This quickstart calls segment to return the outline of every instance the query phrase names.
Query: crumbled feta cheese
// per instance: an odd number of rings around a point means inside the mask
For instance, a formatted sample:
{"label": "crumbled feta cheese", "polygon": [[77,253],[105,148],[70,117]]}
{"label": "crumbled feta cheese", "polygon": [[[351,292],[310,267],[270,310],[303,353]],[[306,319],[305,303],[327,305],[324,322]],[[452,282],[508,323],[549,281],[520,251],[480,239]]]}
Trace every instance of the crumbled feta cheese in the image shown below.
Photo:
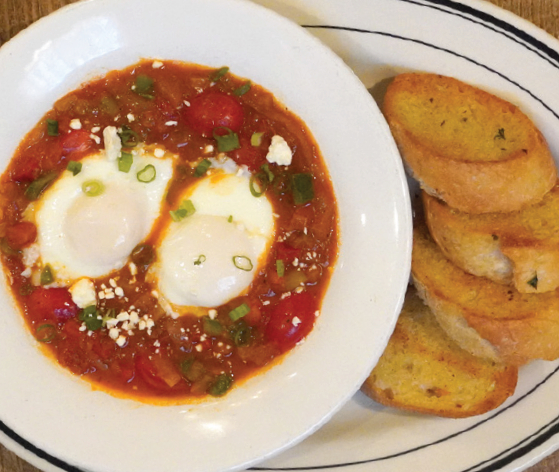
{"label": "crumbled feta cheese", "polygon": [[122,147],[122,143],[120,138],[118,135],[116,127],[112,126],[107,126],[103,131],[104,144],[106,155],[108,161],[116,161],[120,154]]}
{"label": "crumbled feta cheese", "polygon": [[163,67],[163,62],[155,60],[152,64],[152,68],[157,69]]}
{"label": "crumbled feta cheese", "polygon": [[135,276],[137,273],[137,269],[136,265],[132,262],[129,263],[129,268],[131,275]]}
{"label": "crumbled feta cheese", "polygon": [[129,122],[133,122],[135,120],[135,116],[131,113],[129,113],[128,115],[127,113],[127,118]]}
{"label": "crumbled feta cheese", "polygon": [[100,144],[101,140],[102,139],[98,136],[92,133],[91,135],[90,133],[90,138],[94,141],[95,141],[96,144]]}
{"label": "crumbled feta cheese", "polygon": [[293,326],[297,327],[302,322],[301,319],[296,316],[294,318],[293,316],[292,322]]}
{"label": "crumbled feta cheese", "polygon": [[120,287],[116,287],[114,291],[115,295],[119,296],[117,297],[122,297],[124,296],[124,292],[122,288]]}
{"label": "crumbled feta cheese", "polygon": [[165,123],[166,126],[177,126],[178,122],[176,121],[170,120]]}
{"label": "crumbled feta cheese", "polygon": [[27,278],[31,277],[32,273],[31,268],[27,267],[24,271],[22,271],[20,275]]}
{"label": "crumbled feta cheese", "polygon": [[284,138],[278,135],[272,136],[272,139],[266,157],[267,161],[271,163],[275,163],[279,165],[287,166],[291,164],[292,160],[292,152]]}
{"label": "crumbled feta cheese", "polygon": [[154,156],[158,158],[160,158],[164,157],[165,153],[165,151],[164,150],[160,148],[156,148],[154,151]]}
{"label": "crumbled feta cheese", "polygon": [[81,121],[78,119],[72,119],[69,124],[70,128],[76,130],[80,130],[82,127]]}
{"label": "crumbled feta cheese", "polygon": [[82,278],[72,285],[69,289],[72,299],[76,305],[80,308],[84,308],[92,305],[96,305],[97,301],[96,296],[95,286],[92,280],[86,278]]}
{"label": "crumbled feta cheese", "polygon": [[96,126],[91,129],[91,133],[97,133],[102,129],[98,126]]}
{"label": "crumbled feta cheese", "polygon": [[116,340],[119,336],[120,335],[120,331],[118,328],[114,327],[109,330],[109,337],[114,340]]}
{"label": "crumbled feta cheese", "polygon": [[38,260],[40,256],[40,249],[38,243],[34,243],[23,249],[23,255],[22,259],[23,263],[26,267],[32,267]]}
{"label": "crumbled feta cheese", "polygon": [[127,340],[125,336],[121,335],[116,339],[116,343],[119,347],[123,347],[126,344]]}
{"label": "crumbled feta cheese", "polygon": [[214,146],[212,145],[206,145],[204,149],[204,153],[207,154],[209,154],[213,152],[214,150]]}
{"label": "crumbled feta cheese", "polygon": [[210,309],[208,312],[209,317],[213,320],[217,317],[217,310],[213,309]]}

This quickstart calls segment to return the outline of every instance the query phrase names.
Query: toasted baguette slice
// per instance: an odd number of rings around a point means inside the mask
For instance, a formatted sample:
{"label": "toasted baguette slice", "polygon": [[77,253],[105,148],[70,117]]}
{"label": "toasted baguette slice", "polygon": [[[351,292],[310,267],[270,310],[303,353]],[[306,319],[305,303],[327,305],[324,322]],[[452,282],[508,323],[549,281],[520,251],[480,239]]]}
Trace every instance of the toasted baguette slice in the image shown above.
{"label": "toasted baguette slice", "polygon": [[559,291],[548,292],[539,294],[525,294],[517,292],[513,287],[498,284],[486,278],[474,276],[463,271],[448,260],[430,236],[425,224],[417,223],[414,232],[414,239],[412,255],[412,278],[420,296],[430,307],[443,329],[462,347],[474,355],[500,361],[513,365],[521,365],[535,359],[553,360],[559,358]]}
{"label": "toasted baguette slice", "polygon": [[362,387],[363,392],[381,404],[411,411],[453,418],[473,416],[492,410],[504,402],[515,390],[519,369],[475,357],[459,347],[441,328],[429,308],[419,299],[414,290],[409,289],[403,308],[392,336],[378,363]]}
{"label": "toasted baguette slice", "polygon": [[423,192],[425,216],[431,235],[447,258],[464,270],[474,275],[487,277],[497,283],[506,284],[512,283],[520,293],[540,293],[555,290],[559,285],[559,185],[555,185],[541,202],[517,212],[502,213],[468,214],[453,209],[443,202]]}
{"label": "toasted baguette slice", "polygon": [[556,167],[544,138],[532,122],[515,106],[493,95],[452,78],[431,74],[408,74],[398,75],[389,86],[384,99],[383,111],[406,165],[425,191],[444,200],[452,207],[468,213],[509,212],[537,202],[553,187],[557,179]]}

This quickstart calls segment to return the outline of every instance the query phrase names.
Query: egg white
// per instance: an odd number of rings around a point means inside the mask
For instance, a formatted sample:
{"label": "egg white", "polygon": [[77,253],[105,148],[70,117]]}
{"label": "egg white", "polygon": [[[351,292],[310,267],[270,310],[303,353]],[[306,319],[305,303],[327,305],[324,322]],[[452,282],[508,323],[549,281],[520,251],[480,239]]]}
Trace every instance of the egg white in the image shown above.
{"label": "egg white", "polygon": [[[37,240],[42,266],[49,264],[54,271],[56,281],[66,284],[81,277],[100,277],[124,266],[133,248],[147,236],[160,213],[161,202],[173,173],[173,158],[158,159],[142,152],[135,155],[131,169],[127,172],[119,171],[117,162],[107,160],[104,152],[83,159],[81,172],[74,176],[70,171],[64,171],[55,183],[47,189],[34,206],[34,217],[38,230]],[[84,183],[92,180],[99,181],[105,186],[104,192],[97,196],[87,196],[81,188]],[[153,165],[156,170],[155,180],[147,183],[140,182],[136,174],[148,165]]]}
{"label": "egg white", "polygon": [[[186,307],[213,307],[221,305],[245,292],[264,263],[275,233],[275,220],[271,203],[265,196],[255,197],[250,193],[248,175],[233,175],[219,172],[201,179],[197,184],[188,188],[181,197],[181,201],[190,200],[195,208],[195,213],[177,222],[171,221],[165,229],[157,250],[158,257],[153,272],[157,280],[159,291],[172,305]],[[237,266],[232,259],[238,256],[242,257]],[[245,264],[250,261],[250,270]]]}

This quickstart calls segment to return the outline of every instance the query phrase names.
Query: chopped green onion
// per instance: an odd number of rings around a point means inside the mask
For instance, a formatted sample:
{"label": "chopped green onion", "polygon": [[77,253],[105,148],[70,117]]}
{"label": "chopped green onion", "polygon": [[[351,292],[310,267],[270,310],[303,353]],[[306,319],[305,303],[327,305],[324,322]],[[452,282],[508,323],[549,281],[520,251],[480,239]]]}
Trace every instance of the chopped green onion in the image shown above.
{"label": "chopped green onion", "polygon": [[82,167],[82,163],[80,162],[73,161],[69,161],[67,165],[67,170],[73,173],[74,176],[81,172]]}
{"label": "chopped green onion", "polygon": [[28,296],[29,295],[33,292],[35,288],[32,284],[28,283],[25,284],[21,286],[19,291],[20,295],[24,296]]}
{"label": "chopped green onion", "polygon": [[233,94],[236,96],[241,96],[247,93],[251,88],[251,83],[250,81],[246,81],[245,83],[238,88],[233,91]]}
{"label": "chopped green onion", "polygon": [[56,334],[56,328],[53,324],[45,323],[37,327],[36,332],[36,338],[39,342],[48,343],[53,340]]}
{"label": "chopped green onion", "polygon": [[253,265],[249,257],[243,256],[233,256],[232,260],[235,267],[241,270],[246,271],[250,271],[253,269]]}
{"label": "chopped green onion", "polygon": [[217,336],[223,332],[223,327],[219,321],[212,319],[208,316],[204,316],[202,319],[204,333],[213,336]]}
{"label": "chopped green onion", "polygon": [[[213,134],[214,139],[217,141],[218,151],[223,152],[227,152],[235,150],[240,148],[239,139],[237,134],[230,129],[226,127],[218,127],[214,129]],[[225,130],[227,134],[221,135],[217,134],[217,130]]]}
{"label": "chopped green onion", "polygon": [[210,78],[211,82],[216,82],[218,81],[229,72],[229,67],[225,66],[219,69],[210,75]]}
{"label": "chopped green onion", "polygon": [[59,134],[59,125],[57,120],[49,119],[47,119],[47,134],[50,136],[58,136]]}
{"label": "chopped green onion", "polygon": [[293,196],[295,204],[299,205],[306,203],[310,201],[314,198],[313,177],[310,173],[301,173],[297,174],[294,174],[292,178],[292,188]]}
{"label": "chopped green onion", "polygon": [[207,393],[213,396],[223,396],[231,387],[233,383],[233,378],[227,374],[223,373],[218,375],[214,381],[209,387]]}
{"label": "chopped green onion", "polygon": [[101,195],[105,191],[105,187],[103,183],[97,180],[87,180],[82,185],[82,191],[88,196],[93,197]]}
{"label": "chopped green onion", "polygon": [[250,311],[250,307],[245,303],[244,303],[229,312],[229,316],[232,321],[236,321],[248,314]]}
{"label": "chopped green onion", "polygon": [[170,212],[171,217],[173,221],[178,222],[187,217],[195,213],[195,208],[191,200],[183,200],[179,206],[177,210],[171,211]]}
{"label": "chopped green onion", "polygon": [[241,319],[237,321],[228,328],[230,338],[231,338],[236,346],[245,346],[249,345],[253,336],[253,328],[246,323],[246,321]]}
{"label": "chopped green onion", "polygon": [[269,168],[269,165],[266,163],[261,166],[262,171],[266,174],[268,180],[271,184],[273,182],[275,177],[274,175]]}
{"label": "chopped green onion", "polygon": [[258,172],[260,173],[251,175],[249,182],[249,187],[250,191],[253,196],[258,198],[264,194],[269,184],[266,174],[262,172]]}
{"label": "chopped green onion", "polygon": [[181,362],[180,367],[181,371],[183,375],[188,381],[193,382],[199,380],[203,377],[206,372],[204,366],[201,362],[197,360],[191,357]]}
{"label": "chopped green onion", "polygon": [[198,258],[194,261],[194,265],[198,266],[199,265],[206,261],[206,256],[202,254],[203,255],[198,256]]}
{"label": "chopped green onion", "polygon": [[227,221],[230,223],[233,221],[233,216],[231,215],[230,214]]}
{"label": "chopped green onion", "polygon": [[37,199],[53,180],[55,180],[57,176],[57,172],[50,172],[41,176],[32,182],[30,184],[25,191],[25,195],[29,200],[33,200]]}
{"label": "chopped green onion", "polygon": [[101,99],[100,106],[100,110],[104,113],[109,114],[107,115],[114,116],[116,115],[121,111],[117,102],[113,97],[109,96],[105,96]]}
{"label": "chopped green onion", "polygon": [[80,320],[84,322],[88,330],[93,331],[97,330],[101,328],[103,324],[103,318],[97,309],[95,305],[90,305],[81,310],[78,316]]}
{"label": "chopped green onion", "polygon": [[130,171],[133,161],[133,156],[132,154],[127,152],[121,151],[121,155],[118,159],[118,167],[119,171],[127,173]]}
{"label": "chopped green onion", "polygon": [[211,166],[211,162],[207,159],[203,159],[197,166],[194,173],[195,177],[200,177],[204,175]]}
{"label": "chopped green onion", "polygon": [[126,148],[135,147],[140,141],[139,135],[128,126],[123,126],[121,131],[118,134],[121,140],[122,146]]}
{"label": "chopped green onion", "polygon": [[102,317],[102,327],[105,327],[108,321],[115,318],[116,316],[116,310],[112,308],[110,309],[108,309],[104,315]]}
{"label": "chopped green onion", "polygon": [[54,277],[52,269],[50,265],[46,264],[41,272],[40,277],[40,284],[43,285],[47,285],[53,282],[54,281]]}
{"label": "chopped green onion", "polygon": [[527,282],[527,283],[535,289],[537,289],[538,281],[537,273],[532,279]]}
{"label": "chopped green onion", "polygon": [[156,177],[156,171],[155,167],[151,164],[148,164],[141,170],[137,173],[137,177],[138,181],[145,183],[148,183],[153,181]]}
{"label": "chopped green onion", "polygon": [[251,137],[251,144],[253,147],[257,147],[261,145],[262,144],[262,140],[264,133],[265,132],[255,132],[257,133],[253,133]]}
{"label": "chopped green onion", "polygon": [[277,274],[279,277],[283,277],[285,273],[285,266],[283,260],[279,259],[277,260],[276,261],[276,270]]}
{"label": "chopped green onion", "polygon": [[149,99],[154,99],[154,91],[153,89],[154,79],[146,75],[139,75],[136,79],[133,89],[134,92],[143,97]]}

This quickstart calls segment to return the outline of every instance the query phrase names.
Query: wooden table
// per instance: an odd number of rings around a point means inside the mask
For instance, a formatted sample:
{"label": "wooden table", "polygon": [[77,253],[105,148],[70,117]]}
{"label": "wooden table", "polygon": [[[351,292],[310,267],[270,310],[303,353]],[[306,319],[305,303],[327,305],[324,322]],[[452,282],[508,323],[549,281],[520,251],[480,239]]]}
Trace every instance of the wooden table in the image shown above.
{"label": "wooden table", "polygon": [[[77,0],[0,0],[0,45],[7,41],[23,29],[38,19],[65,5],[72,3]],[[490,0],[495,4],[531,21],[559,39],[559,0]],[[27,463],[0,445],[0,472],[39,472],[36,468]],[[559,451],[530,468],[527,472],[559,472],[559,467]]]}

